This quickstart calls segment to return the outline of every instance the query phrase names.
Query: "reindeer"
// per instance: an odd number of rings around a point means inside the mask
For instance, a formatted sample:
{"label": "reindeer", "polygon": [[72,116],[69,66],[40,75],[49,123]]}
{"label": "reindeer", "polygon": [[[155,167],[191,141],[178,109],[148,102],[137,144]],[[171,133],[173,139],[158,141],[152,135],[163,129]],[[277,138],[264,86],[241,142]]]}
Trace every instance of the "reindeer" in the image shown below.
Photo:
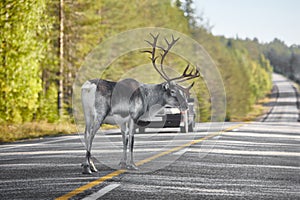
{"label": "reindeer", "polygon": [[[86,149],[86,157],[85,161],[82,165],[83,169],[83,174],[90,174],[98,171],[95,166],[91,158],[92,143],[95,135],[102,123],[112,123],[112,118],[120,127],[122,135],[123,145],[123,156],[119,164],[121,168],[136,170],[138,169],[133,160],[133,153],[135,126],[142,117],[150,113],[150,109],[156,105],[162,106],[168,105],[180,108],[182,111],[188,109],[187,96],[194,83],[186,88],[177,84],[185,81],[196,78],[200,76],[199,70],[190,70],[188,64],[181,76],[173,78],[168,77],[164,69],[163,63],[166,56],[171,48],[180,38],[174,39],[173,34],[171,42],[165,39],[167,47],[165,48],[157,45],[159,34],[155,36],[150,34],[154,41],[152,42],[145,40],[152,48],[143,52],[152,54],[150,58],[154,68],[165,81],[159,84],[147,84],[141,83],[133,79],[126,79],[116,82],[99,79],[90,80],[85,82],[82,87],[82,102],[86,124],[85,128],[84,137]],[[161,49],[160,70],[156,63],[159,56],[156,56],[156,49]],[[129,148],[129,158],[127,158],[127,148]]]}

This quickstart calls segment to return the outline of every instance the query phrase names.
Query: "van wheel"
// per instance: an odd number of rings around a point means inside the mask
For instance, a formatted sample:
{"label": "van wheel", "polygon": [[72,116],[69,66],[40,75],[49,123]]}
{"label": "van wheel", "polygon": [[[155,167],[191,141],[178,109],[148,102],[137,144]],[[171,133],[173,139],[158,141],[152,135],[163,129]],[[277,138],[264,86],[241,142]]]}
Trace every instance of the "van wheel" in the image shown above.
{"label": "van wheel", "polygon": [[180,127],[180,132],[183,133],[188,133],[189,132],[188,128],[189,127],[185,125]]}
{"label": "van wheel", "polygon": [[195,121],[193,120],[188,126],[188,131],[190,132],[194,132],[195,128]]}
{"label": "van wheel", "polygon": [[145,128],[141,127],[137,130],[139,130],[139,133],[145,133]]}

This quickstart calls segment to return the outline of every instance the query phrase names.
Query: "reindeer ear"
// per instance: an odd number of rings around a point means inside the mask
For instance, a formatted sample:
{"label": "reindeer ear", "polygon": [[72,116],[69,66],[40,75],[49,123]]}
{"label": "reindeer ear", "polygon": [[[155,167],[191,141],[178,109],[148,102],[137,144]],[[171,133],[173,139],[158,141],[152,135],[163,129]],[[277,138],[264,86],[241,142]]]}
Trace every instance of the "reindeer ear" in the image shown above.
{"label": "reindeer ear", "polygon": [[166,82],[163,86],[164,89],[167,90],[171,87],[170,86],[168,82]]}
{"label": "reindeer ear", "polygon": [[188,90],[188,91],[194,86],[195,82],[194,82],[187,88]]}

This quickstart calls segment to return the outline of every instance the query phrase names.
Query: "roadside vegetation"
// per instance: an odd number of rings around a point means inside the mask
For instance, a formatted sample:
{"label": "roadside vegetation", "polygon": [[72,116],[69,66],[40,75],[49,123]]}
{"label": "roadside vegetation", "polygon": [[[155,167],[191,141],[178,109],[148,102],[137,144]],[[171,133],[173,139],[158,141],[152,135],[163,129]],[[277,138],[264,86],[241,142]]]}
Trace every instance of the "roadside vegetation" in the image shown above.
{"label": "roadside vegetation", "polygon": [[[227,98],[227,112],[226,120],[242,120],[249,119],[249,115],[260,115],[263,109],[258,109],[257,105],[271,90],[271,76],[272,70],[286,74],[293,79],[300,80],[300,46],[287,47],[284,43],[277,39],[268,44],[262,44],[256,39],[246,39],[217,37],[211,34],[209,23],[200,16],[196,16],[192,5],[194,0],[142,0],[138,1],[134,0],[121,1],[117,0],[78,0],[72,1],[52,0],[1,1],[1,16],[0,25],[1,29],[0,74],[0,142],[13,141],[19,139],[64,133],[77,132],[72,117],[72,85],[77,72],[87,54],[99,43],[120,32],[141,27],[163,27],[172,29],[188,35],[200,43],[208,52],[217,65],[224,82]],[[197,98],[200,105],[199,121],[210,121],[210,97],[204,82],[200,82],[195,86],[199,92]],[[101,78],[116,79],[112,74],[120,75],[133,67],[139,59],[148,59],[143,56],[136,59],[122,58],[114,64],[122,66],[108,74]],[[63,31],[61,24],[63,18]]]}
{"label": "roadside vegetation", "polygon": [[1,124],[0,129],[0,144],[4,142],[13,142],[13,141],[25,139],[40,138],[47,136],[54,136],[64,134],[76,133],[76,128],[75,124],[68,122],[60,122],[50,123],[45,121],[41,121],[37,122],[33,121],[34,122],[14,123],[9,123]]}

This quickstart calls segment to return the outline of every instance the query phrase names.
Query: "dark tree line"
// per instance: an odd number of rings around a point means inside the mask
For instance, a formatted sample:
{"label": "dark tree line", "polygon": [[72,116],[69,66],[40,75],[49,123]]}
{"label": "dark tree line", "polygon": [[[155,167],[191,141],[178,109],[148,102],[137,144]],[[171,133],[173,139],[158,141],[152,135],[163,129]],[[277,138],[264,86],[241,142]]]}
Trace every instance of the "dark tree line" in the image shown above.
{"label": "dark tree line", "polygon": [[236,39],[236,41],[246,48],[253,58],[258,58],[259,54],[263,54],[269,61],[275,72],[280,73],[299,83],[300,83],[300,45],[295,45],[289,46],[279,39],[275,38],[273,41],[266,43],[260,43],[258,39],[254,38],[253,40],[249,39],[244,40]]}
{"label": "dark tree line", "polygon": [[282,41],[278,39],[274,39],[272,42],[262,45],[262,48],[265,56],[269,59],[272,66],[274,67],[274,71],[282,74],[299,83],[300,83],[300,46],[298,45],[293,45],[289,47]]}

